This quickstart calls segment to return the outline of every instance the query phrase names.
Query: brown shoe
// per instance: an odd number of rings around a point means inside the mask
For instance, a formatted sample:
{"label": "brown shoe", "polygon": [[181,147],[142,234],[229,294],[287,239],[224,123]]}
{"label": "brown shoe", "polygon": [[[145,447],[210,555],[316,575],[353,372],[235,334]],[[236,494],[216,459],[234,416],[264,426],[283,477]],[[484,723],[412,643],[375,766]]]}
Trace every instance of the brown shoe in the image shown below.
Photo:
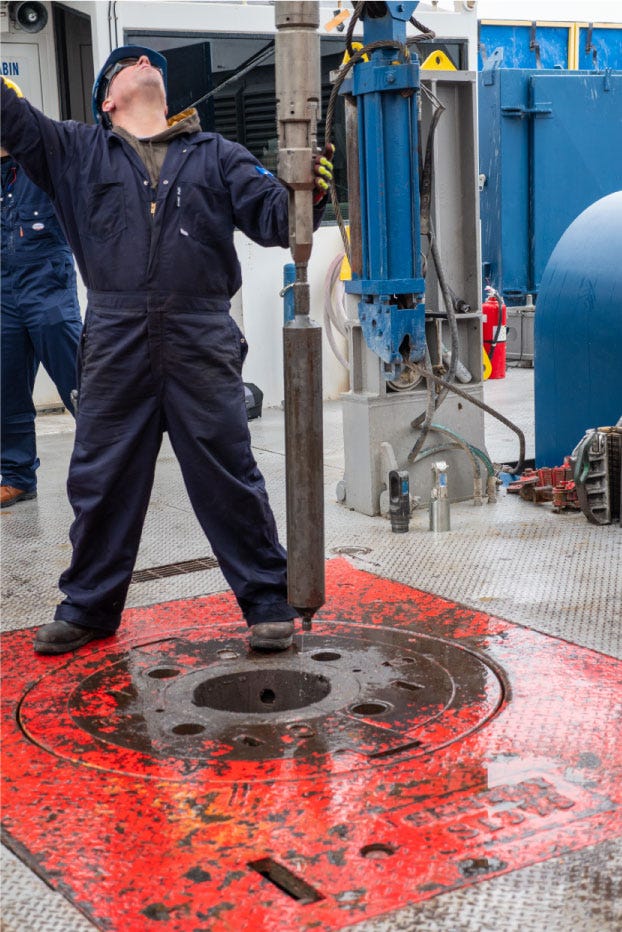
{"label": "brown shoe", "polygon": [[25,491],[9,485],[2,485],[0,488],[0,508],[4,508],[12,505],[20,501],[25,501],[35,499],[37,495],[36,491],[27,492]]}
{"label": "brown shoe", "polygon": [[91,640],[112,637],[115,632],[102,629],[92,628],[76,625],[62,620],[58,620],[41,627],[36,634],[34,644],[34,652],[42,654],[56,655],[76,650]]}

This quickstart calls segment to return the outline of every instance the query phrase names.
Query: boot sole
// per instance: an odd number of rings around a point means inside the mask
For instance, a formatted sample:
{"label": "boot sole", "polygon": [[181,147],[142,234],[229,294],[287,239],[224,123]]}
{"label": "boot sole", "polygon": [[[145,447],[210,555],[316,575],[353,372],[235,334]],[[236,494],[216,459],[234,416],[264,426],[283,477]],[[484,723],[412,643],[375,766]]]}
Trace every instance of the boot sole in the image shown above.
{"label": "boot sole", "polygon": [[292,646],[294,636],[290,635],[288,637],[277,639],[261,638],[251,637],[250,642],[250,649],[264,651],[280,651],[285,650]]}

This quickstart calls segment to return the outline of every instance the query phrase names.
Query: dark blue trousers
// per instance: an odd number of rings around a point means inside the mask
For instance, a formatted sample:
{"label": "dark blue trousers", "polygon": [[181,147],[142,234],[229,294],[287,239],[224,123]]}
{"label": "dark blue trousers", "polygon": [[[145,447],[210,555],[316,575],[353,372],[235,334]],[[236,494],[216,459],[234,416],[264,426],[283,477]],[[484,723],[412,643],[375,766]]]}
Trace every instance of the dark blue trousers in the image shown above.
{"label": "dark blue trousers", "polygon": [[0,442],[2,483],[28,492],[36,490],[36,470],[40,464],[37,457],[33,393],[36,373],[41,362],[54,382],[66,408],[73,414],[70,392],[77,386],[76,358],[82,324],[76,293],[76,280],[71,255],[68,250],[61,250],[58,254],[11,268],[4,264],[2,272],[1,335],[1,379],[2,405]]}
{"label": "dark blue trousers", "polygon": [[286,601],[286,555],[279,541],[264,482],[251,451],[241,371],[248,346],[226,308],[204,299],[175,295],[150,295],[90,293],[81,351],[80,383],[75,445],[69,472],[68,490],[75,517],[70,533],[73,550],[72,563],[58,583],[66,596],[54,617],[84,626],[115,630],[119,624],[135,562],[154,477],[155,463],[165,429],[179,462],[191,504],[248,624],[291,619],[296,614]]}

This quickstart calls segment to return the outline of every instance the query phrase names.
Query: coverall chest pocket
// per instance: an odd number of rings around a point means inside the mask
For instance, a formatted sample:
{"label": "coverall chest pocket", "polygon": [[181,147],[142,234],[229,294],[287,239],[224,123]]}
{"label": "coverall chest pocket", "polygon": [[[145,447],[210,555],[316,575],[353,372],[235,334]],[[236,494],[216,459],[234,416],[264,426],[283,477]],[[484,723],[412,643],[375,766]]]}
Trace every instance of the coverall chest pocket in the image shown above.
{"label": "coverall chest pocket", "polygon": [[26,204],[25,206],[20,206],[18,212],[20,223],[22,227],[26,227],[36,232],[41,232],[54,222],[55,218],[54,212],[51,206],[46,206],[41,208]]}
{"label": "coverall chest pocket", "polygon": [[181,182],[178,186],[177,195],[177,203],[180,210],[180,232],[193,238],[204,244],[214,243],[231,237],[233,233],[233,219],[230,199],[227,190],[219,190],[198,184]]}
{"label": "coverall chest pocket", "polygon": [[98,240],[106,240],[122,232],[126,227],[126,213],[123,183],[117,182],[103,182],[89,185],[87,200],[87,228],[89,235]]}

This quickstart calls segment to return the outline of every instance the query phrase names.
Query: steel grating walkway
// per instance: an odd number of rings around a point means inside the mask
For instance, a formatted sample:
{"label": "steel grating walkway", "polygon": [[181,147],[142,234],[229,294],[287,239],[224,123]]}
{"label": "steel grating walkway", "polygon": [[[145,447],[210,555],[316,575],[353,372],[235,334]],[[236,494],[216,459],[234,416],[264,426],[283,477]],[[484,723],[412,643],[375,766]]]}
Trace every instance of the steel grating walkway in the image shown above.
{"label": "steel grating walkway", "polygon": [[[579,513],[554,514],[547,505],[536,506],[504,494],[495,506],[452,505],[452,532],[437,536],[429,533],[427,512],[415,513],[408,535],[392,535],[388,521],[359,515],[335,503],[334,489],[341,476],[340,412],[338,402],[325,405],[326,556],[348,560],[355,569],[428,592],[554,638],[617,658],[622,658],[622,530],[615,527],[593,528]],[[547,859],[359,922],[352,916],[344,927],[370,932],[419,929],[458,932],[489,930],[612,930],[622,927],[622,847],[619,840],[611,839],[570,851],[559,850]],[[21,504],[1,514],[3,573],[3,631],[16,631],[48,622],[57,599],[56,581],[68,558],[67,530],[71,519],[63,487],[72,441],[70,418],[65,417],[39,418],[40,487],[38,501]],[[216,594],[226,588],[219,570],[208,566],[211,554],[192,514],[171,449],[163,446],[137,567],[143,577],[131,587],[128,608]],[[97,928],[61,894],[48,886],[12,852],[3,847],[2,929],[8,932],[63,930],[74,932]],[[285,535],[284,452],[281,411],[271,409],[251,425],[255,453],[266,480],[282,539]],[[505,381],[486,384],[486,401],[498,406],[528,432],[527,456],[532,455],[532,370],[510,369]],[[513,435],[487,421],[487,448],[496,462],[515,459]],[[150,569],[207,558],[206,569],[149,580]],[[613,736],[613,756],[620,759],[619,734]],[[145,923],[145,928],[167,928],[166,920]],[[592,711],[585,709],[585,726],[590,727]]]}

